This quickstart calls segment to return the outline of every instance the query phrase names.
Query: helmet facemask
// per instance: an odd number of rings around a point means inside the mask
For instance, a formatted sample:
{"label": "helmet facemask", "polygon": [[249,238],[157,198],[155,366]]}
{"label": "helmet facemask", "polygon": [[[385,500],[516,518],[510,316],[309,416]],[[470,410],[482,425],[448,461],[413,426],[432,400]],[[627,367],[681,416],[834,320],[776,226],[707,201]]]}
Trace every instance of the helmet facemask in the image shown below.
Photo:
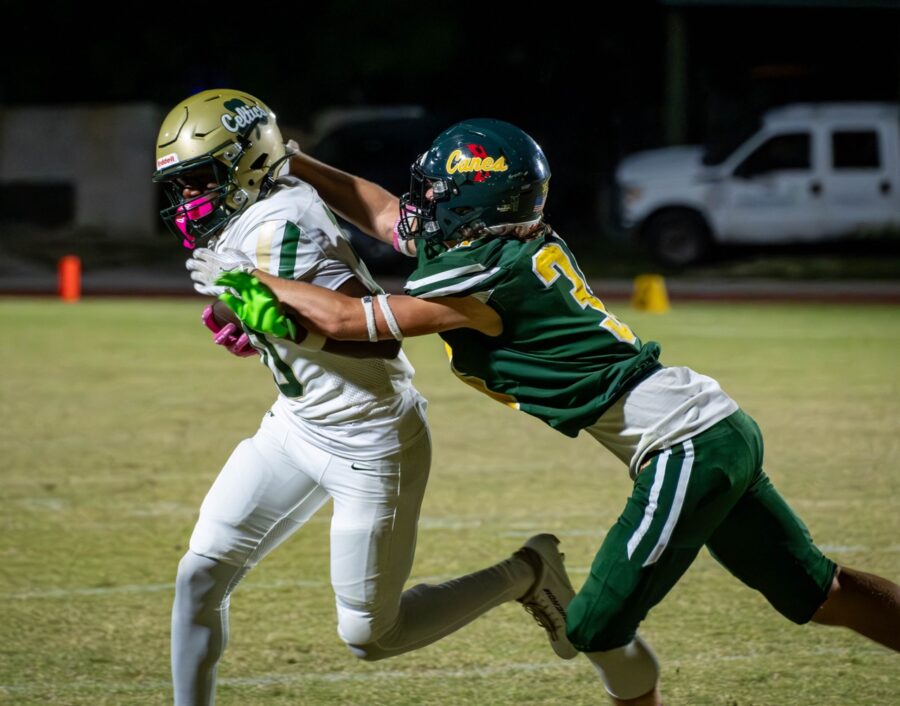
{"label": "helmet facemask", "polygon": [[[234,155],[232,166],[228,166],[210,153],[179,164],[165,171],[154,174],[153,180],[162,184],[171,205],[159,213],[171,232],[189,249],[206,243],[248,204],[247,194],[240,189],[233,177],[234,164],[240,157],[241,151],[239,146],[229,142],[221,157],[227,159]],[[229,200],[234,207],[229,207]]]}
{"label": "helmet facemask", "polygon": [[454,197],[459,195],[459,188],[453,179],[426,175],[417,161],[411,168],[410,190],[400,198],[400,217],[397,230],[399,237],[406,239],[447,240],[477,216],[470,207],[451,208],[449,203]]}

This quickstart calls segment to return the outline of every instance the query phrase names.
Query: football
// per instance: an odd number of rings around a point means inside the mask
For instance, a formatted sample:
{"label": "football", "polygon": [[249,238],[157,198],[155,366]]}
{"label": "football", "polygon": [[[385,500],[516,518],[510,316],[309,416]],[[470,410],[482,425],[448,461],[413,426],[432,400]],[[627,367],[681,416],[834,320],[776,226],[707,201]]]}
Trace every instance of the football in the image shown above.
{"label": "football", "polygon": [[223,302],[219,300],[215,300],[212,306],[213,319],[220,328],[230,323],[234,324],[240,329],[240,321],[235,313]]}

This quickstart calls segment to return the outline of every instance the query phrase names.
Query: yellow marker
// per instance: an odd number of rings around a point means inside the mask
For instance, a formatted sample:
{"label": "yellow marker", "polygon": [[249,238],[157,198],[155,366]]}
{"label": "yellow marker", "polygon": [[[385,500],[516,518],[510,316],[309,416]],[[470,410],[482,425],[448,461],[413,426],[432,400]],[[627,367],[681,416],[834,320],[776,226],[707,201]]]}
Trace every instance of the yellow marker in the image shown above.
{"label": "yellow marker", "polygon": [[670,310],[670,305],[664,278],[660,275],[643,274],[635,278],[631,304],[635,309],[654,313],[664,313]]}

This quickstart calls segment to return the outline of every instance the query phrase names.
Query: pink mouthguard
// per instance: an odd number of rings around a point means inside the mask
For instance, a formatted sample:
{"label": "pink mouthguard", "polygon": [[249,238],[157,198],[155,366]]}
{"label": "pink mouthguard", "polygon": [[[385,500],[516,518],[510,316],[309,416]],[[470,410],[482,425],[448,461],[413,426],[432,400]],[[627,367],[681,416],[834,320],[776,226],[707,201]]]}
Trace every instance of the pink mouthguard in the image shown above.
{"label": "pink mouthguard", "polygon": [[184,237],[183,246],[188,249],[194,249],[195,245],[194,236],[188,233],[187,224],[188,221],[197,220],[210,214],[213,210],[213,197],[209,196],[204,196],[185,203],[177,209],[174,221],[177,227]]}

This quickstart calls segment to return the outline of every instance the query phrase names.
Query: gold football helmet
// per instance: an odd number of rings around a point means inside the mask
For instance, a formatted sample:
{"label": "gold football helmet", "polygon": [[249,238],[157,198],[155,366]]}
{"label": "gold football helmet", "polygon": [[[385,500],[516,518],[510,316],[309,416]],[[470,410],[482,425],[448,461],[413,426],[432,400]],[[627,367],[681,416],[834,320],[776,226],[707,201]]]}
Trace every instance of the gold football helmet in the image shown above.
{"label": "gold football helmet", "polygon": [[202,91],[179,103],[163,121],[156,144],[156,170],[152,181],[162,184],[171,204],[159,213],[169,229],[189,248],[205,243],[245,209],[268,194],[283,163],[289,158],[274,113],[261,101],[249,94],[227,89]]}

